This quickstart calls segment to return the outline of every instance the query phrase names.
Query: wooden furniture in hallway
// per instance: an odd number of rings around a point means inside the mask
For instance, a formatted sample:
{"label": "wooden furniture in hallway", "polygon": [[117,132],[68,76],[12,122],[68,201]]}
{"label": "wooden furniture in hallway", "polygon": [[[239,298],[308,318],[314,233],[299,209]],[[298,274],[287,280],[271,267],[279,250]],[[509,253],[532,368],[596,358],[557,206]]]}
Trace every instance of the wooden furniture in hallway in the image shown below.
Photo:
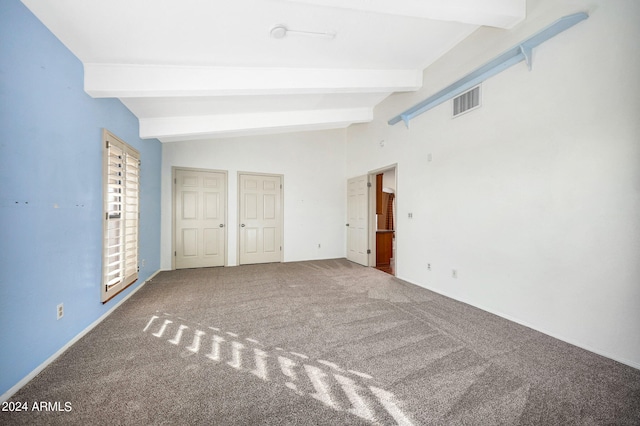
{"label": "wooden furniture in hallway", "polygon": [[388,273],[393,274],[391,266],[391,258],[393,255],[393,246],[394,230],[378,230],[376,233],[376,268]]}

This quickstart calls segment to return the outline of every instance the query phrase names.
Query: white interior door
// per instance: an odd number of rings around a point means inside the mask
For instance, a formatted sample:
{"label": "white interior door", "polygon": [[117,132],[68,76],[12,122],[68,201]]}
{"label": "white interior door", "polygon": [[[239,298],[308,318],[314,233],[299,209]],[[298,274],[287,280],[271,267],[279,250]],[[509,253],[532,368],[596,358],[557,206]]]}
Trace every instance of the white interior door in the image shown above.
{"label": "white interior door", "polygon": [[369,200],[368,175],[352,178],[348,180],[348,189],[347,212],[348,216],[347,233],[347,259],[362,265],[368,266],[368,204]]}
{"label": "white interior door", "polygon": [[282,177],[269,175],[240,174],[239,179],[240,192],[239,197],[239,221],[240,225],[239,240],[239,264],[248,264],[280,262],[282,250]]}
{"label": "white interior door", "polygon": [[174,198],[175,206],[175,269],[224,266],[225,262],[226,230],[225,216],[226,208],[226,174],[218,172],[197,171],[177,169],[175,173],[175,194]]}

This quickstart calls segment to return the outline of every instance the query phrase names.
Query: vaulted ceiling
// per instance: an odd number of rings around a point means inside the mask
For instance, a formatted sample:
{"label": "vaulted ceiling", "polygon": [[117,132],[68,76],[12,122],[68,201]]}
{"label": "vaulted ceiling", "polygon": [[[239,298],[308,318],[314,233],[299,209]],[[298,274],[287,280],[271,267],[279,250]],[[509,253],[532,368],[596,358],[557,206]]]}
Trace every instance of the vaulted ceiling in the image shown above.
{"label": "vaulted ceiling", "polygon": [[21,0],[84,64],[86,93],[97,98],[118,98],[139,118],[141,138],[156,138],[164,142],[295,131],[340,128],[372,119],[374,107],[393,92],[417,90],[422,86],[422,70],[482,25],[508,29],[525,18],[525,0],[97,0]]}

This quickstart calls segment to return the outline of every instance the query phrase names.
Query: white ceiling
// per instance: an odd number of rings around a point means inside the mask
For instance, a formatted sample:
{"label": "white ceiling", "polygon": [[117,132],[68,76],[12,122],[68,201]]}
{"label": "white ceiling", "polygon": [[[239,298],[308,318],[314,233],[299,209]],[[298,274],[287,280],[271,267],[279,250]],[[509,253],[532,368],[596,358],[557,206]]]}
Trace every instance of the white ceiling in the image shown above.
{"label": "white ceiling", "polygon": [[[510,28],[525,18],[525,0],[99,0],[21,0],[83,63],[85,68],[85,92],[96,98],[119,98],[140,120],[141,138],[157,138],[163,142],[224,137],[240,135],[337,128],[372,120],[373,107],[393,92],[416,90],[422,86],[422,70],[482,25]],[[270,36],[270,29],[280,23],[290,30],[336,34],[328,37],[290,33],[280,40]]]}

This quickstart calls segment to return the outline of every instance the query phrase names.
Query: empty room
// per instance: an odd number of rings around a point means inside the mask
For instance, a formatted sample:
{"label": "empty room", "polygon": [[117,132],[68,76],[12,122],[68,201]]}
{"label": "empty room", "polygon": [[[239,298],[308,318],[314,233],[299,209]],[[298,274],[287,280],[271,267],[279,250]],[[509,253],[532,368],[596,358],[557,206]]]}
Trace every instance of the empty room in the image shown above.
{"label": "empty room", "polygon": [[640,425],[640,52],[640,3],[634,0],[372,0],[240,0],[229,2],[197,0],[56,0],[3,0],[0,5],[0,156],[2,180],[0,219],[0,424],[433,425]]}

